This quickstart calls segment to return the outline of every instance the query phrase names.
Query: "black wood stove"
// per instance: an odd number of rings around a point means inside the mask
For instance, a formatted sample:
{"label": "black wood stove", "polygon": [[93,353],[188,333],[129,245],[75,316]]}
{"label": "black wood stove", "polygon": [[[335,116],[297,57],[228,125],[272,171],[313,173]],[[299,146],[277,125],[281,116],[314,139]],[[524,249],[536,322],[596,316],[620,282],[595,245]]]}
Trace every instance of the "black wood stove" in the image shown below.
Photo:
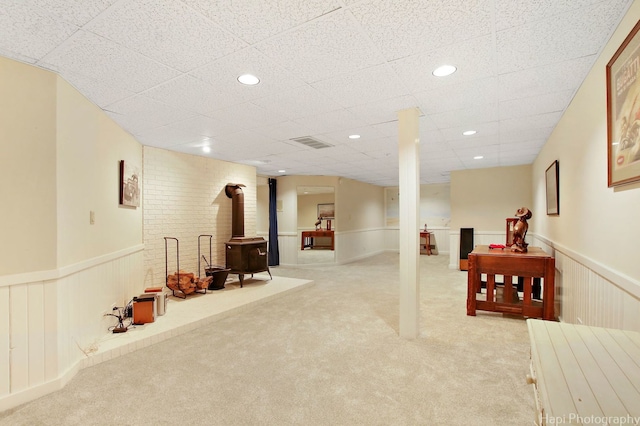
{"label": "black wood stove", "polygon": [[232,238],[225,245],[226,268],[230,269],[229,273],[234,274],[238,274],[241,287],[243,286],[244,275],[267,271],[271,277],[270,271],[268,266],[267,241],[261,237],[244,237],[244,195],[242,190],[243,184],[234,184],[230,183],[225,186],[225,194],[232,199]]}

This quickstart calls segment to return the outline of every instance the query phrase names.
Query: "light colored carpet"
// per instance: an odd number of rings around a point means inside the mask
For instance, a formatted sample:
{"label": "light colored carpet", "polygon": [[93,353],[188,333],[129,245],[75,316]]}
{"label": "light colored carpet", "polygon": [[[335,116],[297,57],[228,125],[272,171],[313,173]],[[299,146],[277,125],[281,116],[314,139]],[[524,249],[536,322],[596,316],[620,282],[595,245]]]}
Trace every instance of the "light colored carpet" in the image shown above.
{"label": "light colored carpet", "polygon": [[315,279],[315,285],[182,335],[81,371],[64,389],[0,415],[0,425],[396,425],[531,425],[535,410],[531,386],[525,382],[529,361],[529,344],[525,321],[496,314],[479,312],[477,317],[466,317],[466,272],[448,270],[446,256],[421,256],[421,339],[407,340],[398,337],[398,253],[387,253],[354,263],[329,267],[271,268],[274,275]]}

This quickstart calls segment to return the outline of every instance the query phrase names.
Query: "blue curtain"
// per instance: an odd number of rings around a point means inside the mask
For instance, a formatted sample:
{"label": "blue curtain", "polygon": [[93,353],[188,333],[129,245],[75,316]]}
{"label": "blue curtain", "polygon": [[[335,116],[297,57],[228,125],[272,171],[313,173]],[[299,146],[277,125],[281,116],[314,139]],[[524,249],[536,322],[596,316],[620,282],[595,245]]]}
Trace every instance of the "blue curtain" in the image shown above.
{"label": "blue curtain", "polygon": [[277,213],[277,179],[268,178],[269,186],[269,235],[268,262],[269,266],[274,266],[279,265],[279,253],[278,236]]}

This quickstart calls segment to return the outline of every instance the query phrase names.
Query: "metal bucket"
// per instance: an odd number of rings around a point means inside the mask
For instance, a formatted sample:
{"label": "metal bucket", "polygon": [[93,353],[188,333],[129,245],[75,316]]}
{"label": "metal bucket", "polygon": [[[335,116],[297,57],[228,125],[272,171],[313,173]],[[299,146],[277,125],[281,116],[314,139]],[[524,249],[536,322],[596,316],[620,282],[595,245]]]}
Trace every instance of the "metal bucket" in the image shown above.
{"label": "metal bucket", "polygon": [[209,290],[219,290],[224,288],[227,277],[230,270],[221,266],[216,266],[214,265],[209,267],[205,268],[205,275],[213,278],[211,282],[208,287]]}

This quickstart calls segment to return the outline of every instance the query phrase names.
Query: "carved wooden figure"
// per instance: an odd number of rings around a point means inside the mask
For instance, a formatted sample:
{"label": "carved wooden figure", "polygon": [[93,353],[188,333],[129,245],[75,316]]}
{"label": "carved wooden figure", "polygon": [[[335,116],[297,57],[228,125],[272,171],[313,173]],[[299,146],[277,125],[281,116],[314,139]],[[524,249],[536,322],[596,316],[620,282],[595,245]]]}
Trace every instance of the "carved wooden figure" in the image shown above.
{"label": "carved wooden figure", "polygon": [[513,239],[514,243],[511,247],[511,251],[517,252],[526,253],[528,244],[525,241],[526,234],[528,229],[527,219],[531,219],[532,215],[531,211],[527,207],[522,207],[516,211],[516,216],[519,220],[515,223],[514,230]]}

